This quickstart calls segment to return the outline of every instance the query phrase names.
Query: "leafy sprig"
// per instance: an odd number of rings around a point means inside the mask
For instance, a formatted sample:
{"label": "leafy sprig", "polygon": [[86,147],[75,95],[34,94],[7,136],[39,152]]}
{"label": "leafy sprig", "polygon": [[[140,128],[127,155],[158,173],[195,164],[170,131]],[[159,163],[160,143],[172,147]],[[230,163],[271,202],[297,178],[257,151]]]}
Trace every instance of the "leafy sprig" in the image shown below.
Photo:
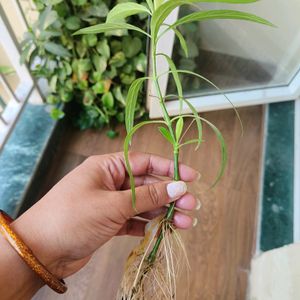
{"label": "leafy sprig", "polygon": [[[151,43],[151,49],[152,73],[147,77],[137,79],[132,83],[127,96],[126,101],[125,121],[127,133],[124,143],[124,153],[127,169],[130,179],[132,194],[132,204],[135,209],[136,207],[135,186],[128,155],[132,138],[136,131],[142,127],[151,124],[155,124],[159,125],[158,129],[166,141],[170,143],[173,149],[174,157],[174,180],[180,180],[179,167],[178,159],[180,150],[186,145],[192,144],[196,143],[199,148],[203,137],[202,122],[206,123],[214,132],[219,142],[221,151],[221,165],[215,180],[212,186],[216,185],[224,173],[227,160],[227,151],[225,141],[219,129],[213,124],[207,120],[199,116],[196,110],[190,102],[184,97],[183,90],[179,74],[186,74],[195,76],[207,82],[215,88],[218,89],[210,80],[194,72],[187,70],[178,70],[172,58],[163,53],[157,53],[157,45],[159,40],[164,34],[170,30],[174,31],[186,56],[188,56],[188,47],[183,35],[177,27],[181,25],[197,21],[205,21],[213,19],[234,19],[248,21],[273,26],[270,22],[262,18],[252,14],[234,10],[218,10],[198,11],[187,15],[179,19],[172,24],[165,25],[165,20],[175,8],[185,5],[193,5],[206,2],[207,3],[247,4],[257,2],[255,0],[156,0],[147,0],[147,7],[134,3],[126,3],[118,4],[108,15],[105,23],[85,28],[80,30],[75,34],[86,34],[107,33],[121,27],[140,32],[149,38]],[[155,85],[158,100],[162,111],[163,121],[146,121],[134,125],[134,117],[137,98],[142,85],[146,80],[151,81]],[[177,91],[177,97],[180,105],[178,117],[171,118],[168,113],[165,103],[168,96],[164,97],[161,91],[158,79],[164,74],[158,74],[156,61],[158,56],[162,56],[167,60],[169,67],[169,73],[173,76]],[[133,25],[126,22],[126,18],[139,13],[145,13],[151,18],[150,25],[150,34]],[[186,119],[190,119],[195,122],[198,130],[198,136],[190,140],[184,140],[183,130]],[[160,233],[148,258],[150,265],[154,262],[160,244],[163,238],[162,233]],[[171,204],[165,217],[165,221],[171,221],[173,217],[175,204]],[[189,108],[192,114],[183,114],[183,105]],[[238,118],[240,118],[236,110]]]}

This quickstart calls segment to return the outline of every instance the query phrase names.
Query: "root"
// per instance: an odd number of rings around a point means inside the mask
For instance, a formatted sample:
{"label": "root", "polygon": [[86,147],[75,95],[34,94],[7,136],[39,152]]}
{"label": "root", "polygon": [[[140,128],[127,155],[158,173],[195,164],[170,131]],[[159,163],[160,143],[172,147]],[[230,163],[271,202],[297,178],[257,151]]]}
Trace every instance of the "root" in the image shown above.
{"label": "root", "polygon": [[[118,293],[117,300],[149,300],[176,299],[176,282],[180,274],[185,270],[188,277],[189,273],[189,265],[185,248],[180,236],[171,223],[165,221],[162,216],[149,222],[146,231],[145,236],[139,245],[132,251],[127,260],[121,286]],[[163,234],[163,238],[154,263],[149,263],[148,256],[161,230]]]}

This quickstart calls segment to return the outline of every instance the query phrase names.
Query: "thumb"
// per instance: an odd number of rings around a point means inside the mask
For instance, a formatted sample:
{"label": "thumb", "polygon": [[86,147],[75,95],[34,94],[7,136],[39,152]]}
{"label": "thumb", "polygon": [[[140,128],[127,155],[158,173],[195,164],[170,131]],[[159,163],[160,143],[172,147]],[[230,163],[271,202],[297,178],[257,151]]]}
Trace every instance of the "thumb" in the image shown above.
{"label": "thumb", "polygon": [[136,188],[136,211],[132,205],[132,194],[130,190],[126,191],[126,197],[127,199],[126,204],[128,211],[128,216],[131,217],[139,213],[150,211],[161,207],[180,198],[182,196],[187,192],[187,187],[185,182],[181,181],[168,182],[159,182],[147,185],[141,186]]}

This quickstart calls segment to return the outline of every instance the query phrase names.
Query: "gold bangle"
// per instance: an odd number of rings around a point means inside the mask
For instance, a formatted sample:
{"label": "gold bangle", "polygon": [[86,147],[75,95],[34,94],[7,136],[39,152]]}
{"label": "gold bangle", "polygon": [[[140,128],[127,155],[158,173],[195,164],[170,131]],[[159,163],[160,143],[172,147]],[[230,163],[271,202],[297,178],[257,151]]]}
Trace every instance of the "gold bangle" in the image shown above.
{"label": "gold bangle", "polygon": [[37,259],[33,253],[30,248],[28,248],[21,238],[13,231],[10,225],[13,221],[13,219],[3,211],[0,209],[0,231],[5,238],[14,249],[21,257],[25,262],[43,281],[47,285],[56,292],[61,294],[67,292],[67,287],[65,284],[64,280],[56,278],[52,273],[48,271],[44,265]]}

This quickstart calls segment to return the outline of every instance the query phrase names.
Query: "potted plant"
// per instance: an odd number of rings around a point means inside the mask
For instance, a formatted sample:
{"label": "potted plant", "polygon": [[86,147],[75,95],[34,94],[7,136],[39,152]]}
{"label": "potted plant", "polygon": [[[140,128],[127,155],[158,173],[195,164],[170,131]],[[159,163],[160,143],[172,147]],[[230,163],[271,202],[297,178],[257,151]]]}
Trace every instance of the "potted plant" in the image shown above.
{"label": "potted plant", "polygon": [[[67,103],[72,106],[71,112],[76,111],[73,118],[76,125],[82,129],[91,128],[102,128],[106,126],[113,128],[116,123],[124,122],[125,99],[130,85],[136,78],[144,75],[146,70],[147,58],[145,54],[146,42],[141,33],[125,30],[121,28],[106,35],[99,36],[95,35],[79,36],[72,35],[75,31],[84,26],[88,26],[104,22],[109,10],[118,1],[96,0],[34,0],[39,14],[38,18],[25,35],[22,44],[22,50],[21,62],[27,62],[32,73],[37,78],[46,79],[49,87],[46,102],[52,106],[51,115],[55,119],[63,118],[65,112],[60,108]],[[134,22],[141,28],[145,29],[147,25],[147,15],[143,13],[132,17]],[[143,97],[139,97],[136,109],[136,117],[141,117],[145,112],[142,103]],[[111,137],[116,136],[116,132],[110,130],[107,134]]]}

